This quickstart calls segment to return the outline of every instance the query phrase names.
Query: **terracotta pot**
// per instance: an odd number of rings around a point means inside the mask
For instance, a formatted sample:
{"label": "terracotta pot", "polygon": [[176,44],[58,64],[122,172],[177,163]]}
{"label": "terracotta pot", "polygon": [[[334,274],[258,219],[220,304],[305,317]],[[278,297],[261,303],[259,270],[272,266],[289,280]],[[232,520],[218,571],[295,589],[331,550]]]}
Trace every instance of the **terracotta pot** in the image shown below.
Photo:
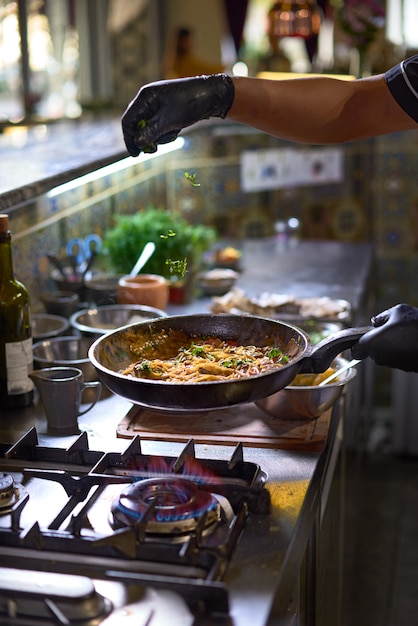
{"label": "terracotta pot", "polygon": [[169,288],[166,279],[162,276],[151,274],[140,274],[134,277],[124,276],[119,279],[117,291],[117,300],[119,304],[140,304],[149,306],[164,310],[167,306],[169,294]]}

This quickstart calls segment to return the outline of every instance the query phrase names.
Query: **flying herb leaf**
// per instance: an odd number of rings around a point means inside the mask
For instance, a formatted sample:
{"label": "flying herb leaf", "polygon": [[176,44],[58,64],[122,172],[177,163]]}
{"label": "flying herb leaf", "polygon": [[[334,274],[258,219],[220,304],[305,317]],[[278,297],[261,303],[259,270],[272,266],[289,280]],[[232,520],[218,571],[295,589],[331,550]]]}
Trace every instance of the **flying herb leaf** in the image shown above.
{"label": "flying herb leaf", "polygon": [[172,237],[176,236],[176,232],[175,232],[170,229],[169,229],[167,233],[168,234],[160,234],[160,237],[163,239],[169,239],[167,238]]}
{"label": "flying herb leaf", "polygon": [[189,180],[192,186],[199,187],[201,183],[197,183],[196,180],[196,174],[194,173],[184,172],[184,175],[187,180]]}

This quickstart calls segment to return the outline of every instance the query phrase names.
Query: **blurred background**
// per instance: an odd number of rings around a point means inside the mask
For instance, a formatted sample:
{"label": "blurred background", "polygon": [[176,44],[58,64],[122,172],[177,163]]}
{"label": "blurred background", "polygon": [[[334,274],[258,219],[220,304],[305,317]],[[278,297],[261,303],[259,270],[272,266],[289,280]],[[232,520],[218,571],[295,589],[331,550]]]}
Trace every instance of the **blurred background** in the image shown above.
{"label": "blurred background", "polygon": [[[363,74],[380,72],[418,47],[418,35],[414,27],[418,10],[413,0],[308,0],[291,3],[268,0],[176,0],[0,0],[0,109],[3,119],[15,120],[30,115],[54,119],[62,117],[76,118],[84,109],[124,107],[140,85],[164,75],[164,66],[176,55],[176,39],[179,29],[188,30],[191,35],[190,51],[204,63],[251,75],[264,71],[317,72]],[[294,7],[309,13],[309,17],[293,18]],[[306,23],[298,26],[297,19]]]}

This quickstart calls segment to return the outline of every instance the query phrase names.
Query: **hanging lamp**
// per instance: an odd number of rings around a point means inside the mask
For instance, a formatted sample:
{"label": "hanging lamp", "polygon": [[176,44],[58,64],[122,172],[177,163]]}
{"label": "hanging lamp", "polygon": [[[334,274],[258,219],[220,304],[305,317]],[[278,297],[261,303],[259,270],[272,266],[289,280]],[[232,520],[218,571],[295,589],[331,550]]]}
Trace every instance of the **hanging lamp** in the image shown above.
{"label": "hanging lamp", "polygon": [[306,39],[319,33],[321,22],[321,11],[315,0],[282,0],[274,4],[269,11],[268,16],[270,24],[270,31],[276,38],[291,37],[300,37]]}

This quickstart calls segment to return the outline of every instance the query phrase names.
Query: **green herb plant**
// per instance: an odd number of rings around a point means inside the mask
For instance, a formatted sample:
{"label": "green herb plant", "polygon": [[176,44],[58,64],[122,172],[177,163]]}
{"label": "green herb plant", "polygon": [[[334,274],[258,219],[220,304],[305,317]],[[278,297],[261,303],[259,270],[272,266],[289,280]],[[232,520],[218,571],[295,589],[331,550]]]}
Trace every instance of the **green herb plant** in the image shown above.
{"label": "green herb plant", "polygon": [[216,242],[217,234],[213,228],[200,224],[191,224],[178,214],[161,208],[149,207],[134,214],[117,216],[115,226],[108,230],[103,243],[111,269],[117,273],[126,274],[130,272],[137,259],[140,252],[148,241],[153,241],[156,247],[155,251],[144,267],[142,272],[162,275],[169,279],[175,278],[184,278],[185,274],[196,270],[200,266],[204,253]]}

